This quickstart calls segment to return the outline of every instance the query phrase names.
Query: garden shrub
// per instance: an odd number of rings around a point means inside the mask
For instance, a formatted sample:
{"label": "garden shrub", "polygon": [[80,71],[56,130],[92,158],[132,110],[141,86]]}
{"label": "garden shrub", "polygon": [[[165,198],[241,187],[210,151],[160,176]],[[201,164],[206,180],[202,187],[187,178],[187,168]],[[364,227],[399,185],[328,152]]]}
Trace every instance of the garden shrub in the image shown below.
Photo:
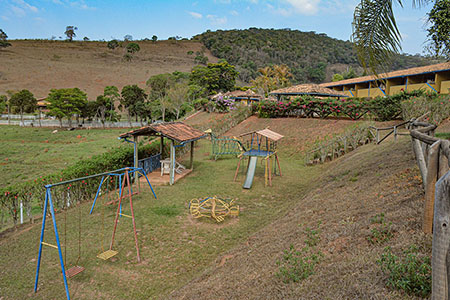
{"label": "garden shrub", "polygon": [[401,104],[402,108],[403,120],[409,120],[413,118],[417,118],[429,112],[425,120],[426,121],[437,125],[450,116],[450,95],[439,95],[435,93],[424,93],[422,94],[403,101]]}

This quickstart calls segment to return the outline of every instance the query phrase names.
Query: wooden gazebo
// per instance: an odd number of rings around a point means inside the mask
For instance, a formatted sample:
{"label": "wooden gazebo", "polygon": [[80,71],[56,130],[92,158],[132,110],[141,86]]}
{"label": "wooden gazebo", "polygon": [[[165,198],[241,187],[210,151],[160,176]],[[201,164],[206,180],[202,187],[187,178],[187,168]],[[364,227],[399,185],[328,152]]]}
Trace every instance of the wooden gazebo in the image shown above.
{"label": "wooden gazebo", "polygon": [[278,101],[280,101],[282,96],[295,96],[308,95],[320,97],[335,97],[339,98],[344,97],[349,97],[345,94],[316,84],[303,84],[280,89],[274,90],[268,94],[276,96]]}
{"label": "wooden gazebo", "polygon": [[[130,131],[119,136],[120,139],[123,139],[134,144],[135,145],[134,152],[134,167],[138,167],[139,161],[137,147],[140,136],[155,136],[160,137],[160,154],[164,154],[164,138],[170,139],[170,169],[169,173],[171,186],[174,183],[176,163],[175,158],[175,149],[179,147],[183,147],[190,144],[190,158],[189,167],[192,171],[193,168],[194,142],[202,138],[207,137],[207,134],[192,127],[182,122],[168,122],[164,123],[160,123],[154,124]],[[133,141],[129,141],[128,138],[133,138]]]}

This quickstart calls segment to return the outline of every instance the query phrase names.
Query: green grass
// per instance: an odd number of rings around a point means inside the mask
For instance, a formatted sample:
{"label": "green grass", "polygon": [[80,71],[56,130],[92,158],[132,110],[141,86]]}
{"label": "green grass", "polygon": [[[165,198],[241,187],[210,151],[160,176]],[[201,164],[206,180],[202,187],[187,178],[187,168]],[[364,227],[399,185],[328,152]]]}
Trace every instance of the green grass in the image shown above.
{"label": "green grass", "polygon": [[121,142],[117,140],[118,135],[128,130],[127,129],[87,130],[79,130],[69,131],[62,129],[58,129],[58,133],[52,134],[53,129],[45,128],[24,128],[16,126],[2,126],[0,128],[0,139],[1,143],[0,160],[0,188],[19,182],[23,181],[36,179],[40,176],[56,172],[81,159],[85,159],[97,154],[105,152],[111,148],[119,146]]}
{"label": "green grass", "polygon": [[[200,141],[196,154],[194,172],[174,185],[154,188],[159,200],[154,199],[149,190],[134,198],[134,205],[142,262],[137,264],[131,221],[121,217],[118,227],[116,249],[120,252],[114,261],[103,261],[95,257],[100,251],[102,240],[105,248],[111,237],[115,207],[107,207],[104,212],[106,231],[102,235],[102,213],[99,204],[91,217],[88,213],[91,203],[82,204],[80,212],[76,207],[67,213],[67,266],[76,261],[78,245],[78,212],[82,213],[82,257],[79,264],[87,268],[84,272],[68,281],[73,299],[165,299],[170,291],[187,283],[213,263],[217,257],[246,240],[252,234],[286,213],[303,197],[304,193],[317,185],[320,174],[327,168],[327,164],[310,167],[305,167],[302,159],[286,155],[285,149],[280,150],[280,162],[284,177],[275,176],[272,187],[264,187],[264,167],[258,163],[253,185],[251,190],[241,189],[245,175],[241,170],[237,181],[233,182],[237,159],[233,158],[211,161],[206,153],[210,151],[210,141]],[[32,297],[40,228],[39,223],[18,234],[13,234],[0,240],[0,257],[9,258],[0,260],[0,292],[9,299],[24,299]],[[228,218],[220,225],[211,220],[197,220],[190,217],[188,207],[190,199],[215,195],[234,198],[242,211],[237,219]],[[56,249],[44,247],[37,299],[64,299],[64,291]],[[51,223],[47,222],[45,241],[55,243]],[[57,214],[57,220],[64,244],[64,214]],[[129,206],[124,204],[124,213],[129,215]]]}
{"label": "green grass", "polygon": [[450,139],[450,133],[448,132],[445,132],[441,133],[437,133],[434,135],[438,138],[445,139]]}

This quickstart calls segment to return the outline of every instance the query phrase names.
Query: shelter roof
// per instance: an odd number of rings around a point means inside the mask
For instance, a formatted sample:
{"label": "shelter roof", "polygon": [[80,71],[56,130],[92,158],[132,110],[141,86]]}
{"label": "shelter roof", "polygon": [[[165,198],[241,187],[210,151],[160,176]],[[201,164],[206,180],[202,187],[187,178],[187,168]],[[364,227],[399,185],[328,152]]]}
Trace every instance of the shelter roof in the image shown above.
{"label": "shelter roof", "polygon": [[124,138],[134,136],[146,136],[159,135],[163,136],[180,143],[184,143],[194,141],[203,138],[207,136],[207,134],[188,125],[182,122],[168,122],[162,123],[153,124],[137,129],[128,132],[120,135],[119,138]]}
{"label": "shelter roof", "polygon": [[238,90],[230,92],[225,93],[223,96],[239,98],[262,98],[262,97],[250,89],[249,89],[245,91]]}
{"label": "shelter roof", "polygon": [[269,139],[273,141],[277,141],[284,137],[284,136],[271,130],[267,128],[266,129],[255,131],[250,132],[239,135],[241,136],[239,137],[249,135],[255,133],[268,138]]}
{"label": "shelter roof", "polygon": [[360,83],[382,79],[386,79],[400,77],[418,75],[442,71],[450,71],[450,62],[446,62],[444,63],[438,64],[412,68],[394,71],[380,74],[376,77],[372,75],[354,78],[333,82],[319,84],[323,87],[328,87],[339,86],[343,85]]}
{"label": "shelter roof", "polygon": [[272,91],[270,94],[277,95],[310,95],[320,96],[343,97],[348,97],[347,95],[317,84],[301,84],[299,85],[293,86]]}

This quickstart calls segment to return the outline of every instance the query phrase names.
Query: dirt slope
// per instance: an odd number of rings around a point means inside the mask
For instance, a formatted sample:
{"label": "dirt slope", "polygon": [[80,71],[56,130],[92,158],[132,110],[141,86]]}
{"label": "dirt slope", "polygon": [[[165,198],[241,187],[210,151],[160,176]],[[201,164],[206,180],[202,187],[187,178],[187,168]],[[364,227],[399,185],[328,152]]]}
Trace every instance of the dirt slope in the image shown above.
{"label": "dirt slope", "polygon": [[[12,47],[0,50],[0,94],[4,94],[8,90],[28,89],[38,98],[47,96],[50,89],[57,88],[77,87],[88,93],[88,96],[92,99],[103,92],[104,87],[108,85],[116,85],[121,89],[124,85],[137,84],[143,87],[150,76],[162,73],[178,71],[188,72],[195,64],[194,59],[196,51],[201,51],[203,47],[201,43],[190,41],[159,41],[155,43],[148,41],[137,41],[141,49],[139,53],[135,54],[131,62],[123,61],[124,48],[118,48],[114,50],[109,50],[105,42],[83,42],[77,41],[73,42],[57,41],[11,41]],[[210,62],[216,62],[217,58],[213,57],[206,48],[205,53]],[[193,50],[193,54],[187,54]]]}
{"label": "dirt slope", "polygon": [[[321,180],[322,186],[305,196],[299,195],[297,205],[286,215],[252,236],[244,243],[216,260],[216,264],[211,266],[200,276],[171,294],[172,299],[412,299],[413,297],[385,288],[384,278],[375,262],[382,252],[385,246],[390,246],[399,253],[413,243],[417,245],[426,253],[431,253],[431,238],[420,233],[420,224],[423,210],[421,182],[411,152],[409,139],[405,137],[396,143],[389,141],[380,145],[367,145],[330,163],[330,167]],[[320,220],[322,223],[318,248],[324,253],[324,257],[318,266],[315,274],[300,283],[283,284],[275,275],[278,270],[276,262],[291,243],[297,250],[305,246],[305,226],[315,227]],[[387,222],[391,222],[395,233],[393,238],[384,245],[370,245],[367,240],[371,227],[370,218],[383,211]]]}

